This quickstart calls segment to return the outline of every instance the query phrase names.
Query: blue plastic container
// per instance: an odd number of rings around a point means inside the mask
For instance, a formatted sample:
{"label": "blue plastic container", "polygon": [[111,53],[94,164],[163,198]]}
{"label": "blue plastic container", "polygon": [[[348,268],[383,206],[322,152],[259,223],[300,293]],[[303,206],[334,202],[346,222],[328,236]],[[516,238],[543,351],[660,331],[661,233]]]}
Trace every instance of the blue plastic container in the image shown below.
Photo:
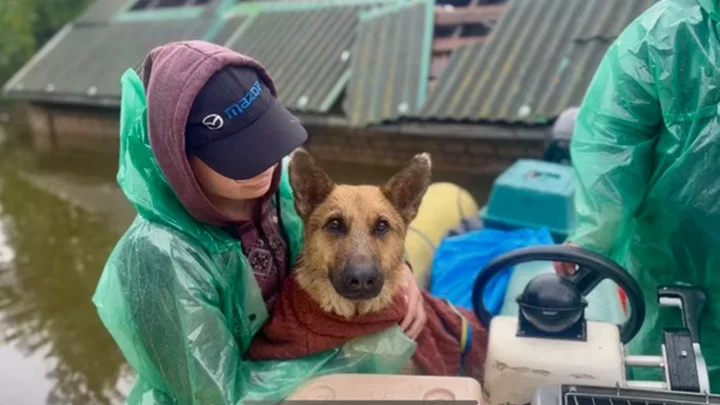
{"label": "blue plastic container", "polygon": [[576,180],[572,167],[538,160],[523,159],[518,161],[499,176],[494,182],[487,205],[480,210],[480,216],[486,228],[502,229],[533,228],[548,227],[554,240],[557,244],[565,241],[575,224],[574,196]]}

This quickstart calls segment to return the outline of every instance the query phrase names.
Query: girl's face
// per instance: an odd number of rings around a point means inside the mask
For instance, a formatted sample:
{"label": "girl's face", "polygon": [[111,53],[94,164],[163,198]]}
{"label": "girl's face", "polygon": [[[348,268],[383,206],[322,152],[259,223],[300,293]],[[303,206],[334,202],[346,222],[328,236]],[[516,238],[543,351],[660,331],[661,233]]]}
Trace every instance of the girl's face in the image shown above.
{"label": "girl's face", "polygon": [[223,199],[241,201],[257,199],[268,193],[273,179],[273,175],[277,165],[277,163],[262,173],[250,179],[242,180],[236,180],[223,176],[212,169],[198,158],[193,155],[190,159],[190,164],[199,183],[209,198],[218,197]]}

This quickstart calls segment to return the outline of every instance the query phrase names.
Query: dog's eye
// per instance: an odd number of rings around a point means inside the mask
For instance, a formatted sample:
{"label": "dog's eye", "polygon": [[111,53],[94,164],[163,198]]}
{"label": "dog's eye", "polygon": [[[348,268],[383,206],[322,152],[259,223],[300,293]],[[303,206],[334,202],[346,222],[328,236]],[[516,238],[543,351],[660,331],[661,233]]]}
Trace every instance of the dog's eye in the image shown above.
{"label": "dog's eye", "polygon": [[380,235],[382,235],[386,233],[390,228],[390,226],[387,220],[381,219],[376,222],[374,230],[375,234]]}
{"label": "dog's eye", "polygon": [[345,226],[343,220],[339,218],[331,218],[326,224],[326,228],[330,231],[334,233],[340,233],[344,232]]}

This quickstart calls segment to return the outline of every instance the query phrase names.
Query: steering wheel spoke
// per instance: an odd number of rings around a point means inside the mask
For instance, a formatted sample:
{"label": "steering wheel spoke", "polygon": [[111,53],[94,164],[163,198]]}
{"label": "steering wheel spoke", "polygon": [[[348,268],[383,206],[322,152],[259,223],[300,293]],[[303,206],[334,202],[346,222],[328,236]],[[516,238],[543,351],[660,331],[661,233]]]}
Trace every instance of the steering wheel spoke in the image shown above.
{"label": "steering wheel spoke", "polygon": [[585,297],[598,285],[607,278],[603,273],[595,272],[584,266],[579,266],[579,267],[575,274],[566,277],[570,282],[574,284],[576,289],[581,296]]}

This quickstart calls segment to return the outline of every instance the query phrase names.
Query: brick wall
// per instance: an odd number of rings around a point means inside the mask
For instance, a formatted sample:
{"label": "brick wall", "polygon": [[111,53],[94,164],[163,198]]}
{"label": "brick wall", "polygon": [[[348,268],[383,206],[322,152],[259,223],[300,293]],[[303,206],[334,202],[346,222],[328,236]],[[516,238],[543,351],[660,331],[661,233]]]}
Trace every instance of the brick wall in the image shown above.
{"label": "brick wall", "polygon": [[[398,167],[418,153],[429,152],[432,157],[434,169],[450,172],[481,174],[497,174],[519,158],[541,158],[545,147],[544,140],[526,140],[478,139],[454,137],[442,133],[437,136],[422,136],[383,132],[375,130],[355,130],[333,127],[308,126],[309,138],[307,149],[319,159],[332,162],[392,167]],[[117,155],[119,144],[119,131],[118,110],[100,109],[63,108],[54,106],[29,106],[27,114],[35,148],[39,151],[86,152],[105,155],[114,159]]]}
{"label": "brick wall", "polygon": [[431,153],[434,169],[452,172],[497,174],[502,171],[519,158],[542,158],[546,144],[543,140],[514,140],[510,142],[506,140],[455,138],[445,135],[435,137],[364,131],[353,131],[333,128],[309,127],[309,141],[307,149],[320,159],[327,161],[348,162],[372,165],[399,166],[416,154],[426,152]]}
{"label": "brick wall", "polygon": [[32,136],[34,148],[39,151],[48,152],[52,150],[68,152],[106,153],[110,156],[117,156],[119,145],[119,111],[115,109],[93,109],[71,108],[43,105],[29,105],[27,109],[27,117]]}
{"label": "brick wall", "polygon": [[52,117],[49,111],[35,106],[29,105],[26,110],[28,123],[32,139],[32,143],[35,150],[41,152],[49,152],[55,149],[55,132],[52,126]]}

